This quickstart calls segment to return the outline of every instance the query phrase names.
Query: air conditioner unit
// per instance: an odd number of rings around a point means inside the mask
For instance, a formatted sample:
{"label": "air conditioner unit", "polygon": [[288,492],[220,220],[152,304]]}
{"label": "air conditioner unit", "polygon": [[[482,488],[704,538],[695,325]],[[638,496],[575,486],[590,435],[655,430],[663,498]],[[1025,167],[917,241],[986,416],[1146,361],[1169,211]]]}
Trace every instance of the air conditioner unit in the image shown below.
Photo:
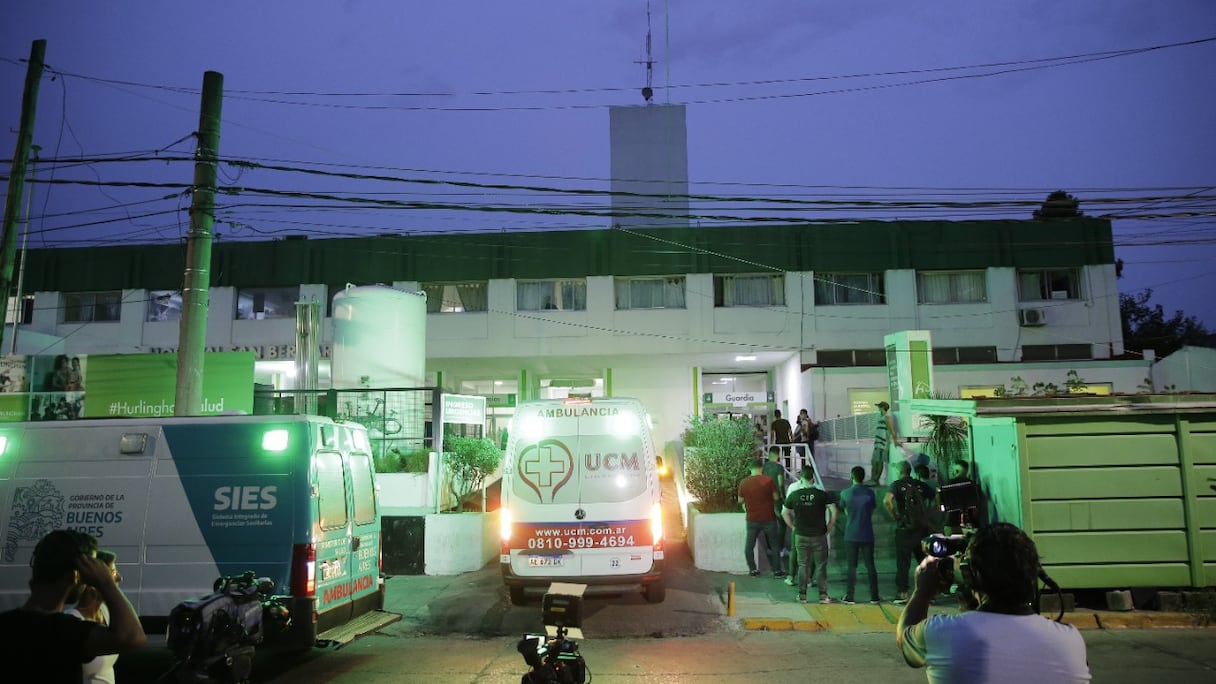
{"label": "air conditioner unit", "polygon": [[1022,326],[1031,327],[1042,326],[1046,324],[1047,320],[1045,310],[1040,308],[1028,308],[1019,310],[1019,324]]}

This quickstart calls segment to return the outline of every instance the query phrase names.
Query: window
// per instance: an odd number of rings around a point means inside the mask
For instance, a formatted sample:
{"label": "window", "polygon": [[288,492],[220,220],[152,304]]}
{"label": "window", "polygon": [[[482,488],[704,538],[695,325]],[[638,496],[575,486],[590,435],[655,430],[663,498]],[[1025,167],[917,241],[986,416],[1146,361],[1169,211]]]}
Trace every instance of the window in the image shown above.
{"label": "window", "polygon": [[565,280],[517,281],[517,309],[523,311],[558,310],[569,311],[586,309],[586,281],[582,279]]}
{"label": "window", "polygon": [[375,485],[373,479],[373,464],[369,455],[360,453],[352,453],[349,459],[351,475],[352,494],[354,501],[354,507],[355,523],[359,525],[369,524],[375,521],[376,507]]}
{"label": "window", "polygon": [[883,304],[885,301],[883,273],[842,273],[832,274],[816,275],[814,282],[815,305]]}
{"label": "window", "polygon": [[616,309],[621,310],[634,309],[685,308],[685,277],[616,278],[615,285]]}
{"label": "window", "polygon": [[31,294],[20,297],[19,301],[17,297],[9,297],[6,313],[5,324],[28,324],[32,322],[34,306],[34,298]]}
{"label": "window", "polygon": [[427,297],[427,313],[436,313],[484,312],[488,310],[487,300],[487,281],[478,281],[474,282],[448,283],[422,283],[422,288]]}
{"label": "window", "polygon": [[938,272],[917,272],[918,303],[926,304],[978,303],[987,301],[985,273],[982,269],[972,271]]}
{"label": "window", "polygon": [[1060,345],[1022,345],[1022,361],[1075,360],[1092,359],[1092,349],[1090,344],[1064,344]]}
{"label": "window", "polygon": [[1080,278],[1078,270],[1074,269],[1047,270],[1019,270],[1018,275],[1020,301],[1066,300],[1073,299],[1080,299]]}
{"label": "window", "polygon": [[237,312],[236,319],[241,320],[251,320],[296,318],[295,304],[299,297],[299,287],[282,287],[280,288],[240,288],[237,293]]}
{"label": "window", "polygon": [[981,347],[934,347],[933,352],[933,363],[939,365],[993,363],[997,363],[997,350],[995,346],[983,346]]}
{"label": "window", "polygon": [[819,350],[817,356],[819,366],[830,367],[865,366],[886,366],[886,349],[861,349],[853,350],[847,349],[845,350]]}
{"label": "window", "polygon": [[122,297],[119,291],[107,292],[71,293],[63,293],[63,322],[67,323],[113,321],[119,321]]}
{"label": "window", "polygon": [[318,491],[318,505],[321,529],[328,530],[344,527],[348,524],[348,510],[345,480],[341,455],[333,452],[318,452],[315,458],[316,476]]}
{"label": "window", "polygon": [[181,292],[174,290],[154,290],[148,292],[146,322],[180,321],[183,302]]}
{"label": "window", "polygon": [[714,307],[785,306],[784,293],[784,276],[765,274],[747,275],[714,276]]}

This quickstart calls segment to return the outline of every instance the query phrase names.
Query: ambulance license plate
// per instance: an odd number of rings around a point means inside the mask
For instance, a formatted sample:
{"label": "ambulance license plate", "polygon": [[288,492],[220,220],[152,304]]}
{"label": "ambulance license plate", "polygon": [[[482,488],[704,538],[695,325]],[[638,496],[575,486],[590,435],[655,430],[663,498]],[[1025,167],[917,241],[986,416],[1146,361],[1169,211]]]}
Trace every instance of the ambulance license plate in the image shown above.
{"label": "ambulance license plate", "polygon": [[563,564],[563,556],[528,556],[528,567],[561,567]]}

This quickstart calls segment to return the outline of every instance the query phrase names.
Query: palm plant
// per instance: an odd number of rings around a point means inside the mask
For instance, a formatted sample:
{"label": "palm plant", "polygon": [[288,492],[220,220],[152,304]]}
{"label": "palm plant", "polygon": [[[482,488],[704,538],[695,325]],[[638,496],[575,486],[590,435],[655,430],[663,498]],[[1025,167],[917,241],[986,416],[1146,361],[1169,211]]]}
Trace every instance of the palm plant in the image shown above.
{"label": "palm plant", "polygon": [[[939,474],[948,473],[951,464],[964,460],[968,450],[968,425],[964,418],[959,416],[927,414],[922,416],[920,427],[928,433],[926,450]],[[936,394],[935,399],[950,399],[954,397]]]}

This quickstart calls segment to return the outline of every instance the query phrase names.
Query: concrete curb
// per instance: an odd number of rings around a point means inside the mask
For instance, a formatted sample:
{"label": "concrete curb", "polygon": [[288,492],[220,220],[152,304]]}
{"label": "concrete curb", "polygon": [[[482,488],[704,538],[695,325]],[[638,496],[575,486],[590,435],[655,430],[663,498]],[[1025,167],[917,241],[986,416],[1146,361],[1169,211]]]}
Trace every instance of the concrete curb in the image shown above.
{"label": "concrete curb", "polygon": [[[1061,621],[1082,630],[1102,629],[1107,630],[1172,628],[1177,629],[1216,628],[1216,623],[1206,623],[1201,616],[1183,612],[1143,611],[1104,611],[1079,610],[1065,613]],[[777,605],[758,607],[757,613],[785,613],[792,616],[754,616],[733,618],[744,631],[833,631],[832,619],[809,619],[797,614],[808,613],[805,605]],[[854,620],[838,625],[841,632],[855,632],[857,623],[873,622],[878,615],[885,615],[893,631],[902,607],[891,604],[847,606],[847,610]],[[1057,613],[1042,613],[1043,618],[1055,620]],[[933,612],[957,612],[937,610]]]}

